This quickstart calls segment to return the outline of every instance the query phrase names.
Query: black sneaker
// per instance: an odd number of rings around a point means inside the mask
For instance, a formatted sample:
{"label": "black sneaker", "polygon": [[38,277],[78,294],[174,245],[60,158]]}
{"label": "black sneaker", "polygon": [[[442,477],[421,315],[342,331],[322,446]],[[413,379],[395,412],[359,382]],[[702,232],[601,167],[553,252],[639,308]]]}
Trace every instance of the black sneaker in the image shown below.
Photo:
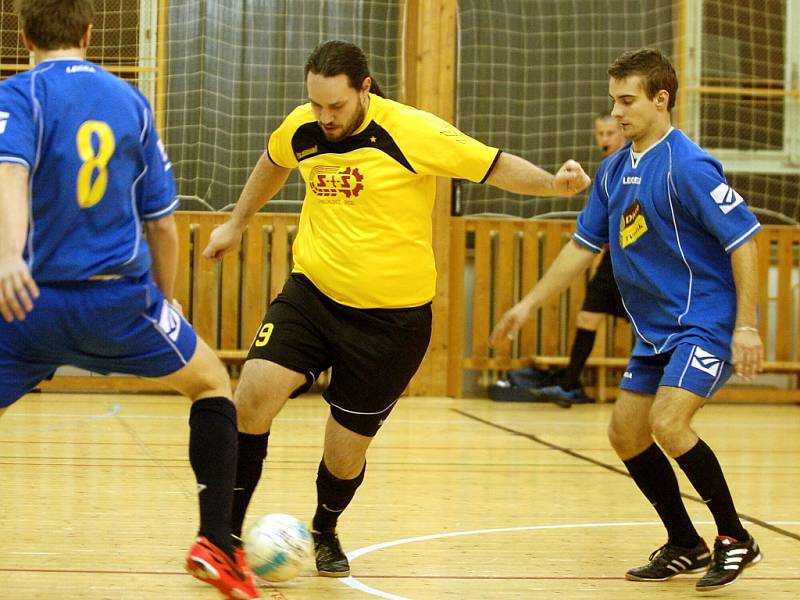
{"label": "black sneaker", "polygon": [[347,577],[350,573],[350,569],[348,560],[341,547],[337,534],[333,531],[316,532],[312,530],[311,533],[314,545],[316,564],[319,575],[327,577]]}
{"label": "black sneaker", "polygon": [[705,542],[701,539],[695,548],[686,548],[667,543],[651,553],[648,564],[631,569],[625,575],[626,579],[633,581],[665,581],[679,574],[697,572],[706,568],[711,560],[711,554]]}
{"label": "black sneaker", "polygon": [[757,563],[762,559],[762,554],[754,538],[750,535],[747,541],[739,542],[730,537],[718,536],[715,541],[712,561],[708,571],[696,584],[696,590],[700,592],[712,591],[733,583],[739,576],[744,569]]}

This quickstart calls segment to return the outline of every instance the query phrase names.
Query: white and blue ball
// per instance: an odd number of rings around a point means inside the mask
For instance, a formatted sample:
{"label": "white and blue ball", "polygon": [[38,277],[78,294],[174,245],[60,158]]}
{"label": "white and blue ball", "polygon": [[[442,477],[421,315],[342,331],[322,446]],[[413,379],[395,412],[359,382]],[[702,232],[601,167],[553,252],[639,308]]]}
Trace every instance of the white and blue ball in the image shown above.
{"label": "white and blue ball", "polygon": [[252,570],[257,577],[272,582],[288,581],[298,575],[312,554],[312,542],[310,533],[304,524],[293,516],[285,514],[275,513],[263,516],[250,527],[243,536],[244,547]]}

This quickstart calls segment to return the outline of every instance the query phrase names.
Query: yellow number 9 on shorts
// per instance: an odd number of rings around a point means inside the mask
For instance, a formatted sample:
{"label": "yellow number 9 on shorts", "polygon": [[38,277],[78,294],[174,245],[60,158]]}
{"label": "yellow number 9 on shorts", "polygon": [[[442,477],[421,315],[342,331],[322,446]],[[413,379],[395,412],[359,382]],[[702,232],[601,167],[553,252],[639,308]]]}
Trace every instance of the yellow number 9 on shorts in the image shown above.
{"label": "yellow number 9 on shorts", "polygon": [[254,340],[253,345],[257,347],[261,347],[266,346],[268,342],[274,327],[273,323],[264,323],[259,330]]}

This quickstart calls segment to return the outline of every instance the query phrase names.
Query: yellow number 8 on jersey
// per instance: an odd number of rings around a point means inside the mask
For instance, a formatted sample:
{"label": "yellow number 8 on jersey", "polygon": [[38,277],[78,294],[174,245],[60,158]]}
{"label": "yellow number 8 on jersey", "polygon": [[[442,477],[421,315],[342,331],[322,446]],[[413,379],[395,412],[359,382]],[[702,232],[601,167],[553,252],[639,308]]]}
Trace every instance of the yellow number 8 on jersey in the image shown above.
{"label": "yellow number 8 on jersey", "polygon": [[[77,133],[76,142],[78,153],[83,163],[79,171],[76,184],[77,199],[80,208],[88,208],[93,206],[101,200],[106,191],[108,182],[108,164],[115,150],[115,141],[113,132],[109,125],[103,121],[87,120],[80,127]],[[95,150],[93,140],[95,134],[98,140],[97,152]],[[97,175],[93,182],[93,175],[96,170]]]}

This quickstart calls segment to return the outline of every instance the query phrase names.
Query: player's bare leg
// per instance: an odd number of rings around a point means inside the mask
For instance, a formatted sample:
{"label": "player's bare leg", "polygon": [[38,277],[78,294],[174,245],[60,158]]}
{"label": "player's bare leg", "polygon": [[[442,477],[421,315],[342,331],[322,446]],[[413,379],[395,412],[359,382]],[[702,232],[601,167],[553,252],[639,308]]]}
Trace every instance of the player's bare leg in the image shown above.
{"label": "player's bare leg", "polygon": [[237,408],[239,430],[244,433],[256,435],[269,432],[273,420],[282,409],[289,398],[295,391],[306,383],[306,376],[271,361],[260,359],[250,359],[244,365],[234,397],[234,402]]}
{"label": "player's bare leg", "polygon": [[710,555],[707,547],[694,528],[681,499],[677,479],[668,458],[653,440],[652,417],[655,396],[624,390],[620,390],[613,412],[609,428],[609,438],[613,447],[625,465],[638,487],[653,506],[667,529],[669,541],[652,553],[648,563],[631,569],[626,573],[626,578],[635,581],[662,581],[682,572],[694,572],[705,567],[709,563]]}
{"label": "player's bare leg", "polygon": [[318,504],[312,527],[312,532],[317,570],[320,575],[330,577],[341,577],[348,576],[350,572],[349,562],[341,546],[336,531],[336,527],[339,517],[351,501],[363,480],[366,466],[366,452],[373,438],[351,431],[336,421],[333,416],[329,415],[326,427],[323,458],[319,467],[317,481]]}
{"label": "player's bare leg", "polygon": [[759,546],[743,527],[737,514],[731,494],[719,462],[712,450],[696,433],[691,426],[691,421],[696,412],[705,402],[705,398],[681,388],[663,386],[658,389],[650,414],[650,421],[654,437],[665,452],[674,458],[711,512],[717,525],[718,535],[715,541],[712,561],[708,571],[697,583],[697,591],[712,591],[733,583],[744,569],[760,561],[762,556]]}
{"label": "player's bare leg", "polygon": [[260,479],[267,452],[269,433],[273,420],[285,404],[291,394],[306,382],[305,376],[270,361],[259,359],[251,359],[245,363],[234,397],[237,412],[238,426],[238,452],[236,466],[236,475],[230,524],[237,557],[244,557],[241,545],[242,528],[248,506]]}
{"label": "player's bare leg", "polygon": [[591,331],[597,331],[603,319],[606,315],[602,313],[593,312],[581,310],[576,316],[576,328]]}

